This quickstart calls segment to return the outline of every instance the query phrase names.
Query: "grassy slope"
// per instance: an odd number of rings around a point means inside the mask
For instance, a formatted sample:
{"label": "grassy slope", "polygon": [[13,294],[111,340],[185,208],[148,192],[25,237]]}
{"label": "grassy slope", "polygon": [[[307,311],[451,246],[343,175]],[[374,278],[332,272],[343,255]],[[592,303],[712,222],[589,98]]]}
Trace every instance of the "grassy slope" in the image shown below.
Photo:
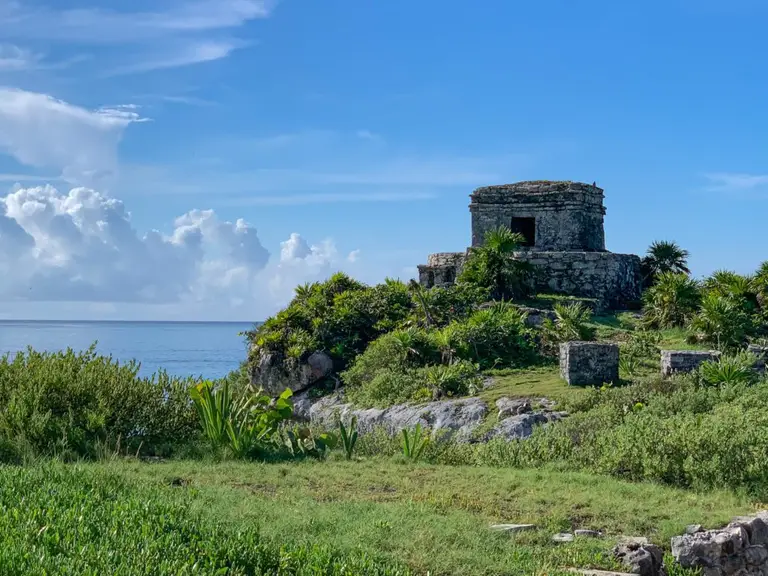
{"label": "grassy slope", "polygon": [[[283,541],[316,544],[345,552],[359,550],[385,561],[405,562],[418,573],[453,574],[557,574],[551,570],[568,566],[612,568],[609,552],[618,535],[645,535],[667,547],[671,536],[682,532],[686,524],[720,525],[734,515],[748,511],[748,504],[734,495],[719,492],[702,495],[646,484],[629,484],[606,478],[547,470],[523,470],[414,465],[387,458],[357,462],[334,461],[281,464],[260,464],[179,462],[163,464],[119,463],[92,466],[156,484],[180,484],[195,494],[193,508],[250,530],[260,529],[264,535]],[[601,540],[580,540],[573,544],[557,545],[550,541],[551,534],[577,528],[601,529],[609,536]],[[489,532],[488,525],[495,522],[534,523],[542,529],[514,537]]]}

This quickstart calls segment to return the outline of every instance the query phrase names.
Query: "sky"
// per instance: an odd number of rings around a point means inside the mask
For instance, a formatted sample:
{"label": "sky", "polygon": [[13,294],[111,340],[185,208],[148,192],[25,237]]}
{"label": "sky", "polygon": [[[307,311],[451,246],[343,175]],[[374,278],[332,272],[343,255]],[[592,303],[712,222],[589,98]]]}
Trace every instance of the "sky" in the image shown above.
{"label": "sky", "polygon": [[475,187],[532,179],[594,181],[606,191],[606,244],[610,251],[642,254],[653,240],[674,240],[690,251],[691,269],[699,276],[724,268],[748,274],[768,257],[764,223],[768,201],[768,83],[764,35],[768,6],[763,0],[525,1],[389,0],[0,0],[0,319],[261,320],[289,302],[294,286],[342,271],[371,284],[388,277],[411,278],[430,252],[463,251],[470,242],[469,195]]}

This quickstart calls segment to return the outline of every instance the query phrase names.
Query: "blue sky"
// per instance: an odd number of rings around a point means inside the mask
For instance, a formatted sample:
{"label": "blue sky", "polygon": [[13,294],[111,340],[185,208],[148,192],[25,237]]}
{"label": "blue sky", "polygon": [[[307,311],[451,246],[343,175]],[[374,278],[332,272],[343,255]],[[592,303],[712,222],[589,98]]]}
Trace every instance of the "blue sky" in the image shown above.
{"label": "blue sky", "polygon": [[0,221],[0,265],[10,279],[0,290],[0,315],[34,317],[257,319],[282,306],[295,283],[314,280],[340,268],[371,283],[389,276],[409,277],[430,252],[463,250],[469,242],[468,194],[477,186],[527,179],[593,180],[606,190],[608,249],[641,254],[654,239],[674,239],[691,251],[693,273],[705,274],[722,267],[748,273],[768,256],[768,245],[760,239],[768,195],[768,123],[764,36],[768,5],[754,0],[676,0],[635,3],[599,1],[485,1],[221,0],[165,0],[116,4],[79,1],[0,2],[0,187],[6,188],[6,222]]}

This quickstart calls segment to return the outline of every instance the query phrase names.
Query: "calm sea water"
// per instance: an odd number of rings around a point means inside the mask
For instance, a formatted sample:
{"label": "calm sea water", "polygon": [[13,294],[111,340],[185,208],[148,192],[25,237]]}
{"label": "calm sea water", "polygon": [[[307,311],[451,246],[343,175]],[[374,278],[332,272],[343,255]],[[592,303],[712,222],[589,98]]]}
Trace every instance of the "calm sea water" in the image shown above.
{"label": "calm sea water", "polygon": [[252,323],[134,322],[0,321],[0,353],[14,353],[25,349],[29,346],[42,351],[58,351],[69,347],[81,351],[97,341],[97,351],[121,361],[138,360],[141,364],[141,373],[148,376],[162,367],[170,374],[181,376],[202,376],[206,378],[215,378],[223,376],[238,366],[245,359],[246,349],[244,338],[238,334],[253,327]]}

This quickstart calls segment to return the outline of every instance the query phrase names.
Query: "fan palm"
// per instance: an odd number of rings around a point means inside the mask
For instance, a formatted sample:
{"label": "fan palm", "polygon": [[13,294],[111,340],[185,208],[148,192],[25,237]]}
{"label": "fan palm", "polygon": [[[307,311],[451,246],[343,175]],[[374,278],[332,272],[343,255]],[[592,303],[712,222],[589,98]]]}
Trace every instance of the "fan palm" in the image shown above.
{"label": "fan palm", "polygon": [[645,281],[647,285],[653,284],[661,274],[669,272],[677,274],[690,274],[687,261],[689,256],[689,252],[681,248],[677,243],[668,241],[655,241],[649,247],[642,263],[643,265]]}
{"label": "fan palm", "polygon": [[524,244],[525,239],[521,234],[513,232],[507,227],[501,226],[488,232],[483,245],[472,249],[458,281],[471,283],[488,289],[492,298],[498,300],[523,296],[529,291],[529,275],[533,269],[529,263],[515,259],[514,254]]}

